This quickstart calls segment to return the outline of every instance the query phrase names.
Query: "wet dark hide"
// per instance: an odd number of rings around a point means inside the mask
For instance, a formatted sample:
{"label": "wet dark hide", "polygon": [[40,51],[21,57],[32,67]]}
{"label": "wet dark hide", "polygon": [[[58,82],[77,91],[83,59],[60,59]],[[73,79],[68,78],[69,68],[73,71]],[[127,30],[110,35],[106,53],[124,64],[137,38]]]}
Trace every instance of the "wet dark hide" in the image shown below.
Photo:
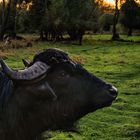
{"label": "wet dark hide", "polygon": [[0,72],[0,109],[3,109],[4,105],[9,101],[7,100],[11,97],[13,90],[13,83],[4,73]]}

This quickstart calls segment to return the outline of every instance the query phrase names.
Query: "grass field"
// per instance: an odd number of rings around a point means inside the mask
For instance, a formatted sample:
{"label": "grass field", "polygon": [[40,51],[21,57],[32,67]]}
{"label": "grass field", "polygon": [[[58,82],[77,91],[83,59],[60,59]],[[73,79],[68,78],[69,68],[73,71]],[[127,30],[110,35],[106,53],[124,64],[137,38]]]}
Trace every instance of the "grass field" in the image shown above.
{"label": "grass field", "polygon": [[[104,108],[97,111],[89,114],[84,117],[80,120],[78,125],[79,129],[79,134],[70,132],[66,133],[57,131],[55,132],[48,132],[51,137],[49,140],[140,140],[140,44],[136,43],[117,42],[105,41],[107,37],[105,36],[86,36],[84,41],[83,46],[62,44],[56,43],[58,44],[40,43],[36,44],[35,46],[31,48],[14,50],[14,49],[4,52],[0,52],[0,56],[2,56],[11,67],[16,68],[23,67],[21,60],[22,58],[26,58],[31,60],[33,55],[39,50],[46,48],[59,48],[64,50],[68,52],[72,58],[82,63],[86,69],[93,73],[97,76],[113,84],[117,87],[119,91],[119,95],[117,100],[113,104],[111,107]],[[131,39],[140,40],[140,36],[138,37],[134,37]],[[103,38],[104,41],[96,41]],[[47,133],[46,137],[49,135]]]}

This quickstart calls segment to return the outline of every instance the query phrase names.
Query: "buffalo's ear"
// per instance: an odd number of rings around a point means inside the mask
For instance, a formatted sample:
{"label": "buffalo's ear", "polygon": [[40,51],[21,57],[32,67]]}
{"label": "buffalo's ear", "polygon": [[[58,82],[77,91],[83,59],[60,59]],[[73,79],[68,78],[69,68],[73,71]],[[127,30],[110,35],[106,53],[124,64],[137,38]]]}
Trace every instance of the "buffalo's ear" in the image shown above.
{"label": "buffalo's ear", "polygon": [[30,65],[29,61],[25,59],[22,59],[22,61],[25,67],[29,67]]}
{"label": "buffalo's ear", "polygon": [[29,92],[34,94],[38,99],[46,100],[47,99],[52,99],[54,102],[57,98],[57,97],[54,91],[48,83],[49,82],[44,81],[46,82],[43,82],[39,84],[37,84],[37,83],[32,86],[29,86],[28,89]]}
{"label": "buffalo's ear", "polygon": [[58,99],[57,98],[57,97],[54,91],[48,83],[49,82],[45,82],[46,92],[48,89],[48,95],[54,100]]}

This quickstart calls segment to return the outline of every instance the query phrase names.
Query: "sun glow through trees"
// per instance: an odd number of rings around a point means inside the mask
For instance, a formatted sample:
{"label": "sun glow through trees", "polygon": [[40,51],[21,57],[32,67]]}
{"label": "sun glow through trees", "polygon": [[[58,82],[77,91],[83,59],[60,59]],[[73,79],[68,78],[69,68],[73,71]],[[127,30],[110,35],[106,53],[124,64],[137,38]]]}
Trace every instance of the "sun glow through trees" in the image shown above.
{"label": "sun glow through trees", "polygon": [[110,4],[113,4],[114,6],[114,0],[106,0],[104,1]]}
{"label": "sun glow through trees", "polygon": [[[115,6],[115,0],[103,0],[104,2],[108,4],[113,6],[114,4]],[[119,5],[123,4],[126,0],[118,0],[119,4]],[[140,0],[135,0],[139,5],[140,5]]]}

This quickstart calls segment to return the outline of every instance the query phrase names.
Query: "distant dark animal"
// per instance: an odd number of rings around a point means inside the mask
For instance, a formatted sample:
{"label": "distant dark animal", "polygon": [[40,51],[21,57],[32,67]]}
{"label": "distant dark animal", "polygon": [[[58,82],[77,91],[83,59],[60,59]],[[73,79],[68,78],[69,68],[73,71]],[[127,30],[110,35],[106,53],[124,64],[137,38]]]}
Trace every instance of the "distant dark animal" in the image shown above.
{"label": "distant dark animal", "polygon": [[47,49],[35,55],[33,60],[31,63],[24,61],[26,68],[23,70],[13,70],[7,66],[5,62],[1,59],[0,61],[2,69],[0,73],[0,140],[35,140],[43,131],[48,130],[55,130],[59,129],[65,130],[73,127],[74,123],[89,112],[92,112],[100,108],[108,106],[116,99],[117,95],[117,89],[113,86],[103,81],[87,71],[82,66],[75,62],[64,52],[60,50],[56,49]]}

